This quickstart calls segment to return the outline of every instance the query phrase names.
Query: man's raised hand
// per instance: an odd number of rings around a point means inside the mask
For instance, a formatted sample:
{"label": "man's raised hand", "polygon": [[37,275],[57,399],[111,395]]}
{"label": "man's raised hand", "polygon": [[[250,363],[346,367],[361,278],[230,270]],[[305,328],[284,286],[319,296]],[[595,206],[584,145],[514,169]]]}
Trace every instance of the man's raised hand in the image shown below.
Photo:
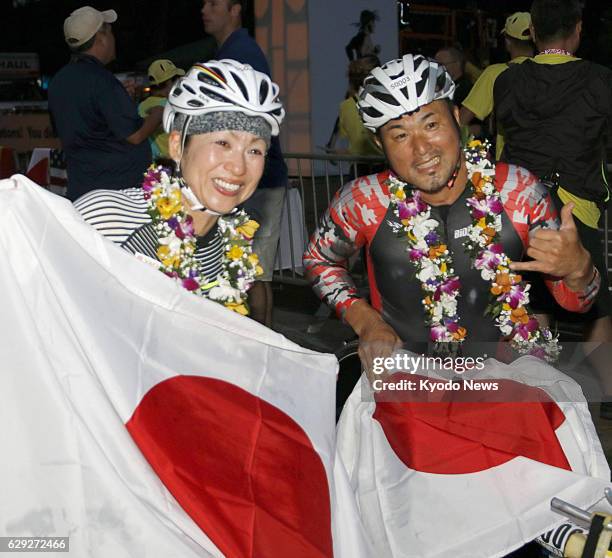
{"label": "man's raised hand", "polygon": [[582,245],[572,213],[574,205],[573,202],[564,205],[561,211],[561,225],[559,230],[539,229],[530,237],[526,254],[534,261],[513,262],[510,266],[513,271],[535,271],[551,275],[563,279],[572,290],[583,290],[588,285],[593,273],[593,268],[590,254]]}

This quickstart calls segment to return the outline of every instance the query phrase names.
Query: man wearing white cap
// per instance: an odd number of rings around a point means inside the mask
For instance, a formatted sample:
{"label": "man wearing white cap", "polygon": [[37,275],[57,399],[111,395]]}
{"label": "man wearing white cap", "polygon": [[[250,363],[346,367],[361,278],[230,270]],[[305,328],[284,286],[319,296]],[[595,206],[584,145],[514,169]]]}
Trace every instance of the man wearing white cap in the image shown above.
{"label": "man wearing white cap", "polygon": [[[530,33],[531,18],[529,12],[516,12],[508,17],[501,32],[504,37],[504,46],[510,57],[510,61],[506,63],[492,64],[485,69],[463,102],[460,114],[460,123],[464,125],[469,124],[474,117],[483,120],[492,114],[494,106],[494,98],[493,94],[495,82],[498,76],[511,65],[521,63],[533,56],[534,46]],[[500,158],[504,143],[503,131],[497,128],[496,149],[496,160]]]}
{"label": "man wearing white cap", "polygon": [[90,190],[103,188],[120,189],[139,184],[146,169],[151,161],[151,153],[147,139],[157,128],[161,121],[163,109],[159,107],[151,111],[145,120],[138,116],[137,107],[122,85],[105,66],[115,59],[115,40],[111,25],[118,18],[114,10],[98,11],[88,5],[73,11],[64,23],[64,37],[73,54],[70,62],[56,74],[49,87],[49,106],[55,127],[66,153],[68,177],[68,196],[72,201]]}

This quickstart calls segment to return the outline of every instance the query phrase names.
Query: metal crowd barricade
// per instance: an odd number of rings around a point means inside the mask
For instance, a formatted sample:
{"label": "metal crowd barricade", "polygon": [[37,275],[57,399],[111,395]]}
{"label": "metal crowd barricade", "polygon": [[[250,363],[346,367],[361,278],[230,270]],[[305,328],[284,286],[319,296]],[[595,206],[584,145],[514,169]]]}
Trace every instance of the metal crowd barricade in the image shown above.
{"label": "metal crowd barricade", "polygon": [[[274,274],[275,281],[303,285],[307,284],[302,274],[302,255],[309,237],[318,225],[319,219],[327,207],[333,195],[342,185],[356,177],[370,174],[384,168],[384,159],[376,157],[356,157],[349,155],[305,153],[286,153],[285,158],[289,171],[289,179],[283,217],[284,223]],[[606,267],[610,276],[610,212],[609,207],[604,213],[602,237]],[[608,171],[612,176],[612,164],[608,164]]]}
{"label": "metal crowd barricade", "polygon": [[318,225],[319,220],[333,196],[342,185],[356,177],[379,171],[384,167],[384,159],[376,157],[357,157],[349,155],[301,153],[284,153],[289,172],[289,183],[287,187],[279,247],[275,267],[274,280],[283,283],[306,285],[307,281],[303,277],[302,256],[309,238]]}

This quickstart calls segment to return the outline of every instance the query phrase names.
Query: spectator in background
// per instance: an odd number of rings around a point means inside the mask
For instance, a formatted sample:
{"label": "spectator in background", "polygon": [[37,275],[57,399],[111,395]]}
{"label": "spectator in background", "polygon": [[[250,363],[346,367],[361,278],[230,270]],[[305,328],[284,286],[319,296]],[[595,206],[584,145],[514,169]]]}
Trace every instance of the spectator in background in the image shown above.
{"label": "spectator in background", "polygon": [[90,190],[102,188],[117,189],[139,184],[144,173],[151,161],[151,153],[147,139],[158,127],[161,122],[163,109],[156,107],[145,120],[138,116],[136,105],[122,85],[105,66],[115,59],[115,40],[111,24],[118,19],[115,10],[99,11],[89,6],[85,6],[74,11],[64,22],[65,39],[73,54],[69,64],[60,70],[50,83],[48,96],[51,115],[67,158],[68,188],[67,195],[72,201]]}
{"label": "spectator in background", "polygon": [[471,89],[472,83],[466,75],[465,70],[466,60],[463,52],[457,48],[453,47],[445,47],[437,51],[435,58],[436,61],[444,66],[453,79],[455,86],[455,92],[453,98],[453,102],[456,106],[460,107],[464,100],[467,96]]}
{"label": "spectator in background", "polygon": [[363,10],[360,15],[360,19],[359,23],[354,23],[359,29],[358,33],[349,41],[345,48],[349,61],[357,60],[369,56],[378,56],[380,53],[380,45],[373,45],[372,38],[375,27],[375,22],[379,19],[376,11]]}
{"label": "spectator in background", "polygon": [[[261,224],[254,240],[253,251],[258,254],[263,273],[254,284],[249,292],[249,303],[252,318],[271,328],[272,322],[273,294],[271,284],[275,259],[280,235],[280,222],[288,176],[278,137],[274,136],[267,154],[264,174],[255,193],[245,205],[245,209]],[[242,11],[246,0],[204,0],[201,12],[205,31],[214,37],[219,47],[214,57],[219,60],[231,59],[248,64],[258,71],[270,76],[270,68],[260,47],[242,26]]]}
{"label": "spectator in background", "polygon": [[[534,55],[534,45],[530,35],[531,17],[528,12],[518,12],[509,16],[506,20],[505,25],[501,32],[504,38],[504,46],[510,57],[510,61],[506,63],[493,64],[487,67],[480,76],[463,102],[460,113],[460,125],[467,125],[471,123],[474,117],[483,120],[492,115],[494,107],[493,93],[495,81],[499,75],[511,65],[521,63]],[[503,130],[496,126],[493,116],[492,128],[496,128],[496,160],[499,160],[503,147]]]}
{"label": "spectator in background", "polygon": [[383,153],[374,140],[374,134],[365,128],[358,109],[357,100],[357,94],[365,78],[373,68],[381,64],[376,56],[370,56],[350,62],[348,71],[349,87],[347,98],[340,104],[339,113],[339,136],[348,139],[348,153],[357,156],[376,156],[383,157]]}
{"label": "spectator in background", "polygon": [[[153,61],[148,69],[148,76],[151,88],[150,95],[138,105],[138,112],[141,117],[146,118],[154,107],[165,107],[168,95],[177,78],[185,74],[184,70],[176,67],[172,61],[165,59],[162,59]],[[169,159],[168,142],[168,135],[161,126],[150,136],[149,141],[153,159]]]}
{"label": "spectator in background", "polygon": [[[523,166],[548,183],[556,206],[572,203],[575,220],[583,245],[590,252],[602,278],[602,286],[594,305],[587,314],[576,316],[554,312],[564,320],[573,321],[579,319],[587,341],[602,345],[588,356],[599,373],[600,380],[608,397],[612,396],[612,375],[610,369],[612,330],[608,276],[598,228],[601,224],[602,211],[609,199],[605,160],[605,136],[612,114],[612,70],[574,56],[579,45],[582,28],[582,9],[579,0],[535,0],[531,6],[532,32],[539,53],[534,58],[510,67],[497,78],[494,88],[494,101],[498,122],[504,129],[505,146],[501,156],[502,161]],[[608,403],[606,413],[612,419],[612,404]]]}

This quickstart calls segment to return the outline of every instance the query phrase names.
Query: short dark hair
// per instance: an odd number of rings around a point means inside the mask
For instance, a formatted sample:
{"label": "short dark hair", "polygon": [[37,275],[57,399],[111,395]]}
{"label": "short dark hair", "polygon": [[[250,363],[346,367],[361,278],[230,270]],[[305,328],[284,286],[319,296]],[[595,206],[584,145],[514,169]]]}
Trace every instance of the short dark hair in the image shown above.
{"label": "short dark hair", "polygon": [[532,24],[535,30],[536,38],[539,41],[547,41],[553,39],[564,39],[570,36],[574,30],[576,25],[582,18],[582,4],[577,0],[534,0],[531,9]]}
{"label": "short dark hair", "polygon": [[535,45],[532,40],[523,40],[512,37],[508,35],[505,35],[505,40],[512,44],[517,48],[531,49],[533,50]]}
{"label": "short dark hair", "polygon": [[69,45],[71,52],[75,54],[80,54],[85,52],[92,48],[95,42],[97,32],[92,37],[82,44],[77,46],[73,46]]}
{"label": "short dark hair", "polygon": [[436,55],[443,52],[447,53],[453,59],[452,61],[459,63],[461,68],[464,69],[466,61],[465,53],[460,49],[454,46],[444,46],[437,51]]}
{"label": "short dark hair", "polygon": [[360,14],[360,20],[359,25],[360,29],[363,29],[371,23],[379,20],[379,17],[376,11],[368,10],[363,10]]}

